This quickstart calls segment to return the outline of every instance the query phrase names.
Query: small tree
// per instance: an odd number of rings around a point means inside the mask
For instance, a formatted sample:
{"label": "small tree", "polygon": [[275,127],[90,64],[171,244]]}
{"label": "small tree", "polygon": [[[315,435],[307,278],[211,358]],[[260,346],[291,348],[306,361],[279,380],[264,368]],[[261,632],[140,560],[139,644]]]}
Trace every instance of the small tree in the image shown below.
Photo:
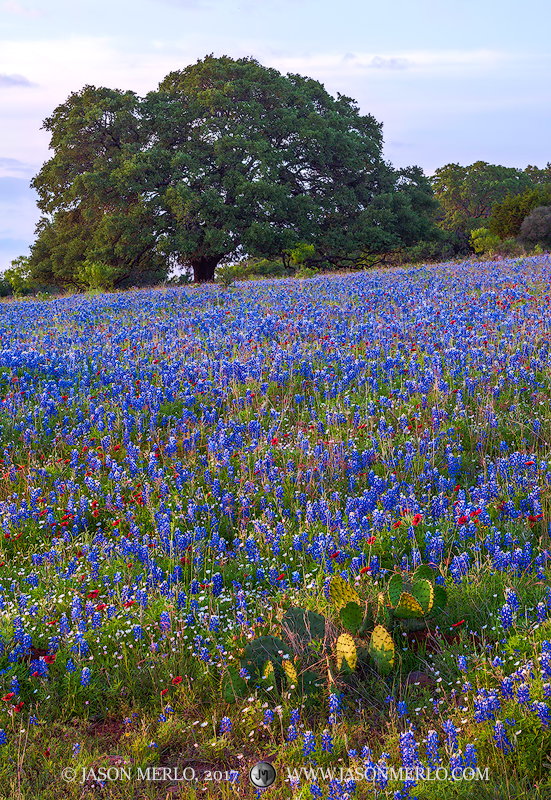
{"label": "small tree", "polygon": [[29,258],[25,256],[20,256],[11,261],[11,267],[6,270],[4,274],[4,279],[9,283],[13,290],[13,294],[17,297],[29,292],[34,288],[34,283],[31,276],[31,272],[29,264]]}
{"label": "small tree", "polygon": [[492,255],[497,252],[501,241],[499,237],[493,234],[486,228],[479,228],[471,231],[471,243],[475,253],[482,255]]}
{"label": "small tree", "polygon": [[521,227],[521,232],[518,239],[525,244],[534,246],[539,245],[547,249],[551,248],[551,206],[541,206],[534,209],[524,220]]}

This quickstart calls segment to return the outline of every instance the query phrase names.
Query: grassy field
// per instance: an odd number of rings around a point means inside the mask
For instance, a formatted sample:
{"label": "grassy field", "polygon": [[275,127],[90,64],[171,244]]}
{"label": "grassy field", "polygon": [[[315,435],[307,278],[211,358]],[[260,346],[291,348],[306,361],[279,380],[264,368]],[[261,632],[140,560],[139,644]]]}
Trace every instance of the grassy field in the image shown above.
{"label": "grassy field", "polygon": [[[254,798],[458,798],[551,798],[551,604],[549,530],[551,519],[551,258],[545,255],[513,261],[454,263],[310,278],[127,292],[0,304],[0,798]],[[274,767],[275,783],[264,789],[269,769],[248,775],[258,761]]]}

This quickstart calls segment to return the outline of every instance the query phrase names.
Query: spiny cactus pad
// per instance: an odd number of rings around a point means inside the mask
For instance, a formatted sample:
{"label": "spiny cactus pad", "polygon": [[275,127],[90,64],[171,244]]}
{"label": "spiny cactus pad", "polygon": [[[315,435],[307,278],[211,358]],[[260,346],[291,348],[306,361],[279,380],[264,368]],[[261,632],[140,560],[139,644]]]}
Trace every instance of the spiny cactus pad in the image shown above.
{"label": "spiny cactus pad", "polygon": [[350,602],[356,602],[359,606],[361,602],[360,598],[356,592],[340,575],[337,574],[332,576],[329,591],[331,599],[339,609],[344,607]]}
{"label": "spiny cactus pad", "polygon": [[380,592],[378,595],[378,606],[377,613],[375,619],[375,623],[382,625],[390,625],[391,620],[389,611],[385,603],[384,593]]}
{"label": "spiny cactus pad", "polygon": [[246,683],[235,668],[229,667],[227,671],[223,676],[221,682],[221,692],[225,701],[229,703],[233,703],[237,700],[246,696],[249,690]]}
{"label": "spiny cactus pad", "polygon": [[394,574],[390,580],[388,584],[388,593],[390,601],[392,606],[397,606],[404,589],[403,588],[403,580],[401,574]]}
{"label": "spiny cactus pad", "polygon": [[388,674],[394,665],[394,656],[395,654],[394,643],[390,634],[383,626],[377,625],[372,634],[369,647],[369,654],[375,662],[380,672],[384,674]]}
{"label": "spiny cactus pad", "polygon": [[270,660],[266,661],[266,662],[262,671],[262,680],[267,681],[274,680],[274,669],[273,664]]}
{"label": "spiny cactus pad", "polygon": [[356,633],[362,624],[364,615],[359,605],[356,602],[352,601],[347,603],[345,607],[341,609],[339,614],[342,624],[353,633]]}
{"label": "spiny cactus pad", "polygon": [[394,616],[401,618],[421,618],[425,615],[422,607],[416,599],[410,594],[406,592],[403,592],[397,605],[393,610]]}
{"label": "spiny cactus pad", "polygon": [[355,669],[357,661],[357,652],[355,643],[353,638],[350,634],[344,633],[339,636],[336,644],[337,666],[339,671],[343,665],[343,659],[345,659],[347,665],[352,671]]}
{"label": "spiny cactus pad", "polygon": [[283,669],[285,673],[289,687],[297,687],[298,683],[298,677],[297,672],[292,662],[288,659],[283,659],[282,663]]}
{"label": "spiny cactus pad", "polygon": [[423,578],[421,579],[415,579],[412,588],[412,596],[418,601],[422,608],[424,613],[427,614],[431,611],[434,599],[434,588],[431,582]]}
{"label": "spiny cactus pad", "polygon": [[252,675],[261,676],[266,660],[269,659],[273,664],[277,674],[281,677],[281,669],[282,655],[285,654],[291,655],[289,649],[282,640],[275,636],[267,635],[252,640],[245,648],[242,664],[248,671]]}
{"label": "spiny cactus pad", "polygon": [[442,611],[445,607],[447,603],[447,593],[444,587],[439,585],[434,585],[434,599],[432,611],[433,613],[437,613]]}
{"label": "spiny cactus pad", "polygon": [[424,579],[428,580],[433,584],[435,579],[435,574],[433,569],[429,565],[425,564],[417,567],[412,576],[412,581],[414,582],[420,579]]}
{"label": "spiny cactus pad", "polygon": [[324,616],[312,611],[297,607],[290,607],[281,619],[282,633],[289,642],[295,637],[301,640],[301,644],[307,644],[312,641],[322,641],[325,636],[325,629],[326,621]]}

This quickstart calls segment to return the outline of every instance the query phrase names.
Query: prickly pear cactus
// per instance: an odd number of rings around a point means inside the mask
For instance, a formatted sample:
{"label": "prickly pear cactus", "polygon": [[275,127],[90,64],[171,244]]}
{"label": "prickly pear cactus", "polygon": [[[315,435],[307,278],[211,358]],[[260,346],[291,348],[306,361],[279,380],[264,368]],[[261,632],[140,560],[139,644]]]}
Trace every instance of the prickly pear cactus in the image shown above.
{"label": "prickly pear cactus", "polygon": [[297,607],[290,607],[281,619],[282,632],[286,639],[290,642],[295,636],[300,640],[301,644],[306,645],[313,641],[323,641],[325,637],[325,631],[326,621],[324,616],[312,611]]}
{"label": "prickly pear cactus", "polygon": [[390,602],[393,607],[397,606],[399,602],[401,596],[404,590],[403,579],[401,574],[394,574],[390,580],[387,588]]}
{"label": "prickly pear cactus", "polygon": [[265,664],[262,671],[262,679],[267,682],[275,680],[275,677],[273,664],[269,659]]}
{"label": "prickly pear cactus", "polygon": [[344,633],[339,636],[336,645],[337,666],[340,671],[343,666],[343,658],[346,662],[346,664],[351,671],[355,669],[357,662],[357,652],[355,643],[353,638],[350,634]]}
{"label": "prickly pear cactus", "polygon": [[296,669],[292,662],[288,659],[283,659],[282,664],[283,670],[285,674],[289,688],[296,688],[298,684],[298,677]]}
{"label": "prickly pear cactus", "polygon": [[430,613],[434,600],[434,588],[432,584],[429,580],[422,578],[414,579],[412,586],[412,594],[423,610],[424,614]]}
{"label": "prickly pear cactus", "polygon": [[447,593],[444,587],[439,585],[434,585],[434,599],[432,611],[434,613],[438,613],[442,611],[445,607],[447,603]]}
{"label": "prickly pear cactus", "polygon": [[260,678],[267,660],[271,662],[275,670],[276,678],[280,679],[283,673],[282,666],[282,658],[283,654],[291,655],[289,650],[282,640],[275,636],[267,635],[252,640],[245,648],[242,660],[242,665],[249,673],[251,677]]}
{"label": "prickly pear cactus", "polygon": [[382,674],[388,674],[392,668],[394,664],[395,649],[393,640],[388,631],[382,625],[377,625],[372,633],[369,648],[369,654]]}
{"label": "prickly pear cactus", "polygon": [[422,607],[416,598],[407,592],[403,592],[400,597],[399,602],[393,610],[394,615],[399,618],[423,618],[425,615]]}
{"label": "prickly pear cactus", "polygon": [[246,696],[249,690],[246,683],[237,670],[233,667],[229,667],[222,677],[221,682],[221,692],[225,701],[229,703],[233,703]]}
{"label": "prickly pear cactus", "polygon": [[388,609],[385,603],[384,595],[381,591],[378,595],[378,604],[377,613],[375,619],[375,623],[381,625],[386,626],[390,626],[391,622],[391,617]]}
{"label": "prickly pear cactus", "polygon": [[434,571],[430,566],[425,564],[426,565],[421,565],[416,568],[412,575],[412,582],[414,582],[421,579],[425,579],[432,583],[434,583],[435,576]]}
{"label": "prickly pear cactus", "polygon": [[360,605],[361,601],[359,596],[355,590],[339,575],[332,575],[329,591],[331,598],[339,610],[345,606],[350,602],[354,602]]}
{"label": "prickly pear cactus", "polygon": [[353,633],[356,633],[362,624],[364,617],[362,610],[357,602],[350,601],[341,609],[339,614],[342,624]]}

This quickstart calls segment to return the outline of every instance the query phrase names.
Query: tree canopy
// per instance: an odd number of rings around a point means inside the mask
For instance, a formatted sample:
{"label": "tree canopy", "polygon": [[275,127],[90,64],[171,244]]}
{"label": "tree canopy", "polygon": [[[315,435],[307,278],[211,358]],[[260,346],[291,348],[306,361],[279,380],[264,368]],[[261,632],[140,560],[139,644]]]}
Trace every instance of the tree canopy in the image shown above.
{"label": "tree canopy", "polygon": [[336,100],[315,80],[266,68],[252,58],[209,57],[166,76],[157,89],[140,99],[132,92],[86,86],[57,108],[42,126],[51,133],[52,156],[31,183],[39,195],[39,207],[45,214],[38,224],[30,258],[31,269],[44,281],[81,286],[102,268],[115,286],[161,279],[175,265],[192,266],[196,281],[212,280],[216,265],[223,259],[241,254],[279,258],[302,244],[314,248],[308,263],[337,267],[359,266],[367,256],[384,254],[429,238],[434,230],[433,216],[437,207],[429,180],[417,166],[396,170],[382,158],[382,125],[370,115],[361,115],[355,101],[338,93]]}
{"label": "tree canopy", "polygon": [[494,204],[491,217],[488,221],[488,229],[490,233],[497,236],[502,240],[513,237],[517,237],[520,233],[523,220],[537,207],[551,204],[551,181],[548,185],[538,185],[534,188],[529,189],[519,195],[511,195],[507,197],[500,203]]}
{"label": "tree canopy", "polygon": [[519,169],[493,165],[483,161],[478,161],[471,165],[464,167],[454,163],[437,169],[431,180],[436,196],[442,208],[440,223],[444,229],[453,230],[468,236],[472,229],[477,228],[491,216],[494,205],[502,201],[507,197],[516,195],[533,188],[535,182],[539,182],[544,170],[539,170],[535,167],[529,167],[524,171]]}

